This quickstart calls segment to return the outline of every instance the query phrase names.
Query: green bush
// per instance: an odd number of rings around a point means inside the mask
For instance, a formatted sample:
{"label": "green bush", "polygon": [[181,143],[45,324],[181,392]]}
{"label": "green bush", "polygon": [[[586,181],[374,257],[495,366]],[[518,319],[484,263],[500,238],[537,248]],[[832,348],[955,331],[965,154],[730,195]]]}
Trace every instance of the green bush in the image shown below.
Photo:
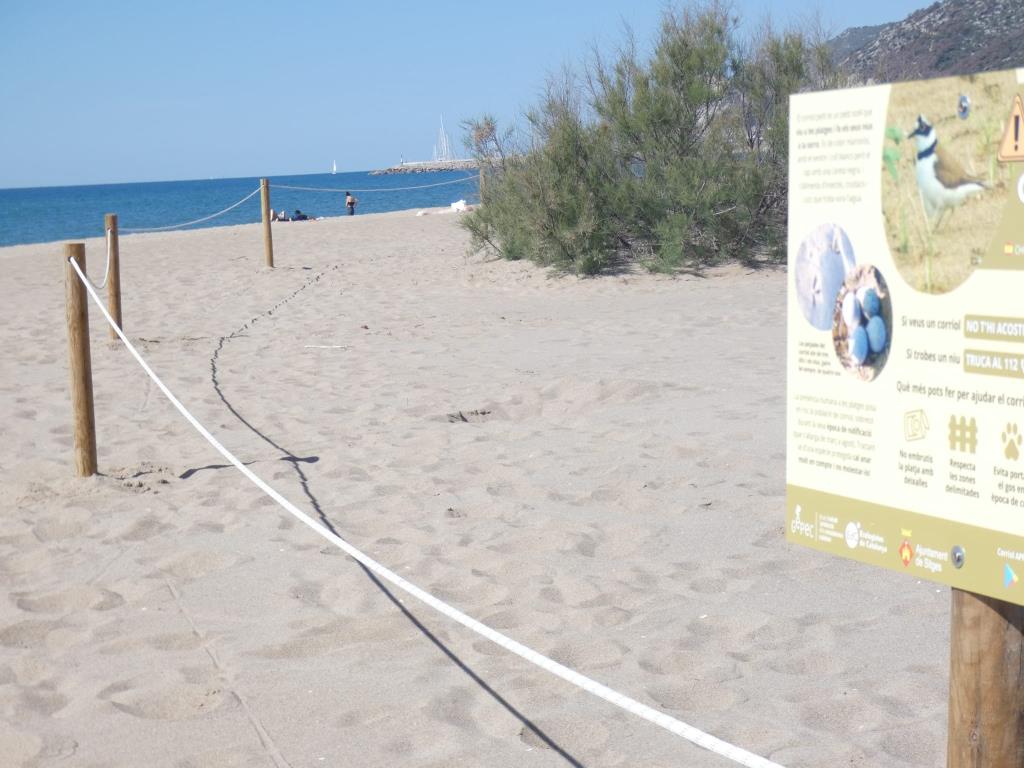
{"label": "green bush", "polygon": [[744,47],[737,42],[737,20],[718,5],[704,5],[665,13],[652,54],[642,61],[631,37],[611,61],[596,55],[581,80],[570,73],[549,82],[542,100],[525,115],[526,134],[510,129],[500,133],[492,116],[467,122],[468,145],[482,167],[482,205],[464,219],[475,249],[489,249],[508,259],[529,258],[540,264],[593,275],[624,259],[637,260],[656,271],[697,269],[724,259],[781,260],[784,256],[788,146],[788,95],[798,91],[840,85],[825,46],[796,31],[779,35],[767,28]]}

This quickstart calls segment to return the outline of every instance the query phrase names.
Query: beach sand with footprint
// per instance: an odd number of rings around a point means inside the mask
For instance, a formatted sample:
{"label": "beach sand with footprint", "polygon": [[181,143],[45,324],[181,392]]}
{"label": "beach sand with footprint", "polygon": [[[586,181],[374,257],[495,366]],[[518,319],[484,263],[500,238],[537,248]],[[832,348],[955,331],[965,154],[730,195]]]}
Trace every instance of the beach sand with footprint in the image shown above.
{"label": "beach sand with footprint", "polygon": [[[263,269],[259,226],[121,237],[126,332],[173,391],[229,449],[294,503],[403,576],[509,636],[640,701],[786,766],[856,765],[937,766],[944,762],[948,591],[789,545],[783,539],[785,273],[726,267],[699,278],[626,274],[597,279],[558,276],[532,266],[472,256],[456,216],[415,216],[410,212],[321,221],[275,231],[276,270]],[[58,244],[0,248],[0,263],[12,287],[2,329],[0,487],[0,752],[11,765],[151,766],[727,766],[729,762],[564,684],[375,580],[246,482],[186,424],[91,314],[100,476],[73,479],[62,278]],[[91,274],[101,273],[102,243],[87,242]]]}

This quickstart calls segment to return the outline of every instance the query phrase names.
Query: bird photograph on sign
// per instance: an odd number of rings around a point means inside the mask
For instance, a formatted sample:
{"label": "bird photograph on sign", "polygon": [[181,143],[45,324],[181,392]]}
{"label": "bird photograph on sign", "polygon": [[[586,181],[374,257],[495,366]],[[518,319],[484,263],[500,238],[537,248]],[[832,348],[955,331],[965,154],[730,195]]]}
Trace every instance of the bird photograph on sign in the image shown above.
{"label": "bird photograph on sign", "polygon": [[997,156],[1006,130],[1007,110],[1019,87],[1011,71],[892,85],[886,119],[886,136],[882,159],[882,206],[888,242],[895,262],[904,280],[918,291],[943,294],[960,286],[988,257],[1011,197],[1010,169]]}

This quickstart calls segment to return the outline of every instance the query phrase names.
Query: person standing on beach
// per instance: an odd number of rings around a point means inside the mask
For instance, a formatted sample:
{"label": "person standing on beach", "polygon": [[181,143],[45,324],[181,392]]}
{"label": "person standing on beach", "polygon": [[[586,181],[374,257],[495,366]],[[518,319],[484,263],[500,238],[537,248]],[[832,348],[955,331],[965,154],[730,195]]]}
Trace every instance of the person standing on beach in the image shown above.
{"label": "person standing on beach", "polygon": [[346,191],[345,203],[348,211],[348,215],[354,215],[357,199],[350,192]]}

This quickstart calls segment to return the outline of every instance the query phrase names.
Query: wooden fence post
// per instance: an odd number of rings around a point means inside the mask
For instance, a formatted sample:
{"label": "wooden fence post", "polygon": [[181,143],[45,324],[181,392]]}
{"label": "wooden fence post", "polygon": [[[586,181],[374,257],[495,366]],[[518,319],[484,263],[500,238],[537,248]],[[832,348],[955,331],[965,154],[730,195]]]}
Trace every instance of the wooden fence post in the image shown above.
{"label": "wooden fence post", "polygon": [[266,266],[273,268],[274,264],[270,209],[270,193],[269,180],[263,177],[260,181],[263,228],[265,251]]}
{"label": "wooden fence post", "polygon": [[[107,279],[108,309],[118,328],[123,331],[120,278],[119,255],[118,220],[117,214],[109,213],[105,215],[105,229],[108,239],[107,244],[109,261]],[[111,340],[117,341],[118,337],[112,327],[109,332]]]}
{"label": "wooden fence post", "polygon": [[89,333],[88,300],[85,288],[70,263],[73,257],[84,275],[86,267],[84,243],[67,243],[63,254],[65,273],[66,301],[66,315],[69,345],[70,379],[73,409],[74,457],[76,474],[83,477],[97,474],[97,457]]}
{"label": "wooden fence post", "polygon": [[1024,607],[953,588],[952,593],[950,651],[950,678],[947,768],[1020,768],[1024,763]]}

